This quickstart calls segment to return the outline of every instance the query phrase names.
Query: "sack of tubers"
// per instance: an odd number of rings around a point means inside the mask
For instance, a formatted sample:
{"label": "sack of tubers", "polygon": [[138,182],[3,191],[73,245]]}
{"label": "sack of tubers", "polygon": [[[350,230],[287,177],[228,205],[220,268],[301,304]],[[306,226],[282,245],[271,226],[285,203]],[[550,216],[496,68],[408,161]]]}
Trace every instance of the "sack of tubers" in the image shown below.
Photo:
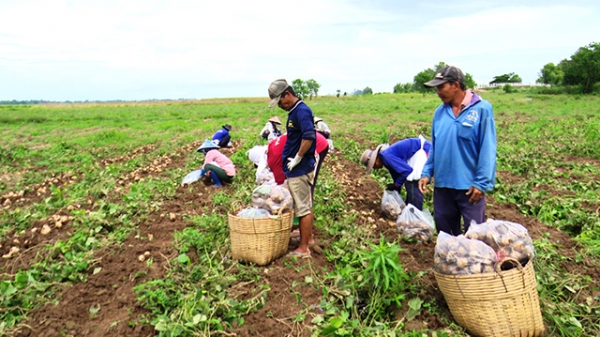
{"label": "sack of tubers", "polygon": [[293,210],[293,199],[287,187],[283,185],[272,185],[267,182],[255,189],[252,194],[252,203],[254,207],[266,210],[273,215],[277,215],[281,208],[281,213],[290,212]]}
{"label": "sack of tubers", "polygon": [[526,228],[520,224],[507,221],[489,219],[485,222],[480,224],[471,223],[465,235],[467,238],[479,240],[493,248],[497,255],[498,260],[501,261],[507,258],[512,258],[517,260],[524,266],[527,262],[535,257],[533,242]]}
{"label": "sack of tubers", "polygon": [[489,246],[482,241],[466,238],[464,235],[454,236],[441,231],[438,235],[434,255],[434,267],[437,272],[444,274],[470,274],[489,273],[495,271],[495,265],[498,260],[495,251]]}
{"label": "sack of tubers", "polygon": [[392,191],[388,190],[384,190],[382,199],[381,204],[382,211],[384,216],[389,219],[395,221],[402,212],[406,205],[404,201],[400,195],[398,191],[394,190]]}
{"label": "sack of tubers", "polygon": [[421,211],[412,204],[408,204],[397,219],[396,222],[397,227],[400,233],[404,238],[416,240],[420,242],[427,242],[432,238],[435,232],[435,227],[433,218],[429,210]]}

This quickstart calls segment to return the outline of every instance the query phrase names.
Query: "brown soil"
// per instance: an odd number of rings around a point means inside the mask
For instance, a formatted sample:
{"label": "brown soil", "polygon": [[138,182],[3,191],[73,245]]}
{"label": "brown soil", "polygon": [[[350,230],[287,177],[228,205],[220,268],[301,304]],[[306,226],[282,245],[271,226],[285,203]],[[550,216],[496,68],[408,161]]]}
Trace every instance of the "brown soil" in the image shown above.
{"label": "brown soil", "polygon": [[[58,294],[57,305],[49,304],[31,312],[26,323],[30,328],[22,328],[16,336],[115,336],[148,337],[156,334],[152,326],[128,323],[138,322],[147,312],[139,306],[132,288],[136,285],[151,279],[163,277],[168,263],[177,254],[172,245],[174,231],[180,231],[190,224],[182,219],[182,214],[197,215],[206,207],[225,216],[225,208],[213,206],[211,196],[219,190],[197,183],[187,187],[178,188],[176,198],[165,200],[159,211],[140,224],[138,233],[134,233],[120,246],[107,248],[96,253],[97,262],[91,269],[102,268],[98,274],[90,274],[87,282],[65,287]],[[323,251],[328,248],[328,239],[323,233],[316,231],[317,244],[312,246],[312,259],[294,259],[284,257],[273,262],[264,269],[261,282],[270,286],[266,302],[262,308],[246,316],[244,324],[230,332],[238,336],[311,336],[311,314],[318,314],[322,291],[318,288],[306,285],[303,279],[313,271],[332,270],[332,265],[327,261]],[[326,160],[323,170],[331,170],[346,193],[348,202],[358,214],[357,226],[368,226],[377,238],[381,233],[389,240],[398,241],[404,250],[400,255],[400,260],[408,272],[430,271],[433,267],[434,243],[409,243],[399,240],[394,224],[383,218],[380,209],[381,189],[357,163],[341,159],[336,162]],[[522,223],[535,240],[549,232],[552,240],[559,244],[561,256],[571,257],[575,255],[576,244],[568,235],[540,223],[534,218],[524,216],[512,205],[499,204],[490,197],[488,217]],[[6,272],[12,272],[30,265],[36,258],[35,252],[39,247],[69,233],[70,229],[68,223],[44,237],[29,233],[20,236],[21,240],[30,234],[28,250],[17,258],[2,262]],[[424,309],[419,317],[405,327],[407,331],[423,329],[437,330],[445,327],[444,319],[452,319],[447,311],[441,316],[432,316]],[[420,297],[425,300],[434,299],[441,308],[446,306],[432,273],[428,272],[420,281]],[[594,279],[600,278],[600,268],[587,260],[578,265],[573,258],[564,261],[564,267],[575,275],[587,275]],[[183,165],[184,155],[158,159],[157,165],[162,171]],[[142,171],[128,177],[123,186],[139,177],[160,175],[160,171]],[[154,262],[150,266],[138,260],[138,256],[148,251]],[[239,293],[251,293],[258,285],[240,285]],[[309,311],[304,322],[294,322],[294,318],[302,310]],[[6,252],[12,238],[3,243],[2,254]],[[159,215],[167,213],[175,214],[174,220]],[[101,308],[96,314],[90,314],[90,307]],[[283,264],[292,264],[297,268],[291,269]],[[298,295],[303,300],[298,304]],[[296,247],[291,243],[289,249]],[[404,314],[399,310],[397,316]]]}

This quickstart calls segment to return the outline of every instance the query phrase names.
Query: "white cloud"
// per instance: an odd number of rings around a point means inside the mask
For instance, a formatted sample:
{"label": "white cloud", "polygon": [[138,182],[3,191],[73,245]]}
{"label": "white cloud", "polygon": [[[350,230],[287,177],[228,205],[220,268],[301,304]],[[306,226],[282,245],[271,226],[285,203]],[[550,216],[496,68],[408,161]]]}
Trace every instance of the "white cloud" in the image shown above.
{"label": "white cloud", "polygon": [[465,3],[448,8],[447,3],[405,4],[393,1],[365,2],[310,0],[300,3],[269,0],[253,2],[239,0],[223,1],[118,1],[20,0],[0,4],[0,74],[7,83],[0,83],[0,99],[143,99],[173,95],[177,99],[179,92],[198,93],[196,97],[216,97],[264,95],[265,87],[276,77],[315,79],[322,84],[322,93],[334,93],[337,88],[345,91],[370,86],[376,91],[390,91],[396,82],[410,82],[416,73],[441,61],[461,66],[479,81],[488,81],[495,75],[515,71],[526,81],[534,81],[537,72],[545,64],[567,58],[578,48],[592,42],[598,29],[598,5],[553,5],[548,3],[486,7],[479,2]]}

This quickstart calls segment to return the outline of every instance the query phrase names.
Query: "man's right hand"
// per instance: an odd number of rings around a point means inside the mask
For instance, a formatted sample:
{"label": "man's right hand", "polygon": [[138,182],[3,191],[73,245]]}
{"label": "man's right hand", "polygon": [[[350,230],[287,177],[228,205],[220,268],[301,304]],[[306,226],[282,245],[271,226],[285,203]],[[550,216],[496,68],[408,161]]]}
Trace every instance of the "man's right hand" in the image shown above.
{"label": "man's right hand", "polygon": [[429,177],[424,177],[420,179],[418,183],[419,191],[420,189],[421,193],[427,193],[428,191],[428,190],[427,186],[430,180]]}

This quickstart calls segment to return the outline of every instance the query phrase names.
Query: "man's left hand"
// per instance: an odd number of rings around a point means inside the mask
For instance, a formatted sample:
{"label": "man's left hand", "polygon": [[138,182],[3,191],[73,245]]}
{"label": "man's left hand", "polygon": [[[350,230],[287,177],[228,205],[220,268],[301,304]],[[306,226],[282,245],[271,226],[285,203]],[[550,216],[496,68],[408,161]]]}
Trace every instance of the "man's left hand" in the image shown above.
{"label": "man's left hand", "polygon": [[466,195],[470,195],[470,197],[469,202],[474,204],[478,202],[484,195],[484,193],[480,190],[472,186],[466,193]]}
{"label": "man's left hand", "polygon": [[287,166],[290,171],[292,171],[294,167],[295,167],[299,164],[303,157],[296,154],[297,155],[293,158],[288,158],[288,161]]}

